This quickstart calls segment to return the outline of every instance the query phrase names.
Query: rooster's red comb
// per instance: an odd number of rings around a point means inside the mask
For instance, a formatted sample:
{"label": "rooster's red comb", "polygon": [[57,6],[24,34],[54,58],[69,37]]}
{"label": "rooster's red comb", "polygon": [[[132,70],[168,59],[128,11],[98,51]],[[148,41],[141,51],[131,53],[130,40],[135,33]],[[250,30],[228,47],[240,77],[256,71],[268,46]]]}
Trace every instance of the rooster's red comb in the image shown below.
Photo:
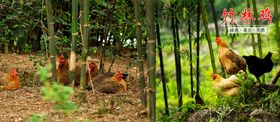
{"label": "rooster's red comb", "polygon": [[59,57],[60,59],[64,59],[64,55],[62,53]]}
{"label": "rooster's red comb", "polygon": [[216,36],[216,42],[218,45],[221,41],[221,40],[220,36]]}
{"label": "rooster's red comb", "polygon": [[16,72],[16,68],[14,68],[10,71],[15,72]]}
{"label": "rooster's red comb", "polygon": [[117,75],[122,74],[118,69],[117,74],[119,74]]}
{"label": "rooster's red comb", "polygon": [[16,68],[13,68],[13,70],[12,68],[10,72],[12,75],[16,75],[17,73],[17,72]]}
{"label": "rooster's red comb", "polygon": [[217,75],[214,73],[211,75],[213,80],[216,79]]}

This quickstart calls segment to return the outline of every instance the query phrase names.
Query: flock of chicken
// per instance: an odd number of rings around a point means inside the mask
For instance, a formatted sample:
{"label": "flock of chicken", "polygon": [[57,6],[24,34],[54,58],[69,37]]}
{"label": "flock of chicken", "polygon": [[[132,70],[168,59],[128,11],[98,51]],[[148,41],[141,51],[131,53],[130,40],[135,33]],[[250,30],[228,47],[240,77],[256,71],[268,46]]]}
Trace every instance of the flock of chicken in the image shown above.
{"label": "flock of chicken", "polygon": [[[87,58],[86,67],[87,65],[86,76],[86,84],[87,88],[92,88],[102,93],[113,93],[111,94],[118,93],[124,93],[127,89],[127,85],[125,81],[127,74],[122,74],[119,70],[115,73],[109,72],[101,74],[97,74],[100,72],[99,71],[96,61],[90,58]],[[70,84],[69,79],[69,72],[68,74],[69,68],[69,64],[67,59],[65,59],[63,55],[60,55],[57,59],[59,63],[57,69],[56,68],[57,78],[58,82],[65,85],[69,85]],[[75,74],[75,79],[74,83],[75,85],[79,85],[80,78],[81,74],[81,70],[82,62],[78,62],[76,63]]]}
{"label": "flock of chicken", "polygon": [[255,76],[258,82],[260,82],[260,81],[259,77],[265,73],[269,72],[271,71],[273,67],[273,63],[271,59],[272,55],[271,51],[262,59],[259,58],[255,56],[244,56],[242,57],[238,55],[228,48],[228,46],[225,41],[223,41],[220,37],[216,37],[216,42],[219,47],[218,55],[219,61],[225,70],[227,74],[231,75],[230,77],[226,79],[219,75],[220,74],[213,73],[212,76],[214,87],[219,94],[222,95],[235,96],[237,95],[242,82],[247,78],[246,68],[248,65],[248,68],[249,72]]}
{"label": "flock of chicken", "polygon": [[[124,93],[127,89],[127,85],[124,79],[126,78],[127,74],[122,74],[119,70],[115,73],[109,72],[101,74],[98,74],[99,72],[96,61],[90,58],[88,58],[86,64],[87,68],[86,73],[86,82],[87,88],[94,89],[99,92],[104,93],[114,94],[117,93]],[[20,80],[15,68],[8,73],[3,74],[0,79],[0,90],[16,90],[20,88]],[[58,64],[56,68],[57,79],[58,83],[66,85],[70,85],[69,76],[69,67],[70,67],[67,59],[65,59],[63,55],[60,55],[57,59],[57,64]],[[75,66],[75,82],[72,83],[75,85],[79,85],[80,78],[81,74],[81,66],[82,62],[77,62]]]}
{"label": "flock of chicken", "polygon": [[[270,72],[273,67],[273,63],[271,59],[272,53],[268,52],[268,54],[262,59],[255,56],[243,56],[243,58],[232,51],[228,47],[225,41],[223,41],[220,37],[216,37],[216,42],[219,47],[219,51],[218,55],[219,61],[225,70],[227,74],[232,75],[226,79],[218,74],[214,73],[212,74],[212,78],[214,82],[214,88],[222,95],[226,95],[233,96],[237,95],[242,82],[247,78],[246,68],[248,65],[248,71],[256,77],[258,82],[260,82],[259,77],[265,73]],[[124,80],[127,75],[120,72],[114,73],[109,72],[102,74],[98,74],[99,70],[95,61],[89,58],[88,57],[86,64],[87,64],[86,77],[86,83],[89,88],[93,88],[98,91],[104,93],[124,93],[127,89],[127,85]],[[0,90],[16,90],[20,88],[20,81],[16,71],[16,69],[12,69],[8,74],[1,75],[0,84]],[[62,54],[57,59],[58,65],[56,69],[57,79],[59,83],[66,85],[70,84],[69,77],[69,64],[67,58],[66,60]],[[81,62],[77,62],[76,65],[75,76],[75,80],[74,84],[79,85],[80,78],[81,74]],[[241,78],[238,76],[240,74]]]}

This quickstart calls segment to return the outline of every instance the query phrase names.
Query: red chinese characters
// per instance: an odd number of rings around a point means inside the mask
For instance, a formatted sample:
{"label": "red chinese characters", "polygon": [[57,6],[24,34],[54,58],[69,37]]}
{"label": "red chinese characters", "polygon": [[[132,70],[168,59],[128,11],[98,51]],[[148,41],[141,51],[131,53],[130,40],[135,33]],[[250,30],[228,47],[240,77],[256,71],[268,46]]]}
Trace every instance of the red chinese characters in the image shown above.
{"label": "red chinese characters", "polygon": [[228,13],[226,9],[224,9],[223,13],[222,17],[223,15],[224,22],[226,22],[226,17],[229,16],[231,17],[231,24],[235,23],[234,22],[234,15],[238,13],[237,12],[233,12],[233,10],[231,7]]}
{"label": "red chinese characters", "polygon": [[[249,24],[253,21],[257,19],[254,16],[253,18],[253,13],[248,8],[244,8],[243,12],[241,14],[241,18],[238,20],[243,21],[244,24]],[[273,18],[270,12],[271,12],[267,6],[266,9],[260,10],[260,15],[259,13],[260,17],[259,16],[258,20],[267,21],[269,25],[272,21],[272,17]],[[231,22],[229,23],[234,24],[234,15],[238,13],[237,12],[233,12],[233,9],[231,8],[230,7],[229,11],[228,13],[226,8],[225,10],[224,8],[222,16],[223,18],[224,23],[226,23],[226,20],[228,16],[231,18]]]}
{"label": "red chinese characters", "polygon": [[252,23],[251,22],[251,20],[255,20],[255,19],[252,15],[252,13],[249,8],[247,12],[247,10],[246,7],[242,13],[241,12],[242,17],[239,19],[244,21],[243,22],[245,25],[247,21],[248,24]]}
{"label": "red chinese characters", "polygon": [[268,23],[269,25],[272,21],[272,17],[270,13],[270,11],[268,7],[265,8],[267,9],[260,10],[260,18],[259,16],[258,20],[267,21],[268,19]]}

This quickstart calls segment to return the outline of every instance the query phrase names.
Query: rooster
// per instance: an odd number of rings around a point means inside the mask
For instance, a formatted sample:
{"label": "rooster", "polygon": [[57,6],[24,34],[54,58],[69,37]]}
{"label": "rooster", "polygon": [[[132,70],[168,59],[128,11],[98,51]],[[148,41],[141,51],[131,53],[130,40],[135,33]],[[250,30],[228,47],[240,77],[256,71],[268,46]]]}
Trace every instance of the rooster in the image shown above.
{"label": "rooster", "polygon": [[[247,75],[243,70],[240,70],[237,75],[233,75],[228,78],[229,79],[224,79],[223,77],[218,74],[212,74],[212,78],[214,82],[213,82],[214,87],[217,91],[223,95],[225,94],[229,96],[236,96],[238,94],[239,88],[244,79],[248,76]],[[238,75],[241,75],[241,81],[240,79]]]}
{"label": "rooster", "polygon": [[0,90],[9,90],[11,91],[16,90],[20,88],[20,80],[18,76],[15,68],[11,70],[8,74],[4,74],[2,78],[0,80]]}
{"label": "rooster", "polygon": [[125,81],[123,80],[123,76],[121,72],[120,71],[116,71],[118,72],[112,77],[108,78],[105,77],[105,75],[102,75],[102,77],[96,78],[93,79],[93,85],[94,89],[102,93],[112,94],[119,93],[125,93],[123,92],[127,91],[127,85]]}
{"label": "rooster", "polygon": [[57,57],[57,59],[59,63],[56,70],[57,78],[58,83],[65,84],[63,85],[69,84],[69,72],[68,74],[69,68],[69,64],[67,60],[68,59],[65,59],[63,55],[59,55],[61,56]]}
{"label": "rooster", "polygon": [[268,54],[262,59],[259,58],[255,56],[243,56],[244,60],[245,59],[248,66],[249,72],[253,74],[259,82],[260,82],[260,81],[259,77],[265,73],[269,72],[271,71],[273,67],[273,63],[271,59],[272,55],[271,51],[270,53],[269,51]]}
{"label": "rooster", "polygon": [[225,70],[227,74],[232,75],[237,73],[241,70],[246,71],[246,63],[244,59],[240,56],[235,53],[231,50],[229,49],[225,41],[221,40],[222,39],[218,36],[216,39],[216,43],[217,43],[219,47],[219,51],[218,56],[220,62],[222,66]]}

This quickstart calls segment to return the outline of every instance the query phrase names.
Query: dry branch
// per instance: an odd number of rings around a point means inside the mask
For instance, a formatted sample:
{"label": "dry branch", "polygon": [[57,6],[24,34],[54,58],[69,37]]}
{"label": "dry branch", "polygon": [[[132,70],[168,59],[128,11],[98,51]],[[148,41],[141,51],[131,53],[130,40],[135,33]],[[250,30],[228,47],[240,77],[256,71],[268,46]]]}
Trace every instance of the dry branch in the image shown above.
{"label": "dry branch", "polygon": [[280,76],[280,69],[279,69],[276,75],[272,78],[271,83],[272,84],[276,84]]}

